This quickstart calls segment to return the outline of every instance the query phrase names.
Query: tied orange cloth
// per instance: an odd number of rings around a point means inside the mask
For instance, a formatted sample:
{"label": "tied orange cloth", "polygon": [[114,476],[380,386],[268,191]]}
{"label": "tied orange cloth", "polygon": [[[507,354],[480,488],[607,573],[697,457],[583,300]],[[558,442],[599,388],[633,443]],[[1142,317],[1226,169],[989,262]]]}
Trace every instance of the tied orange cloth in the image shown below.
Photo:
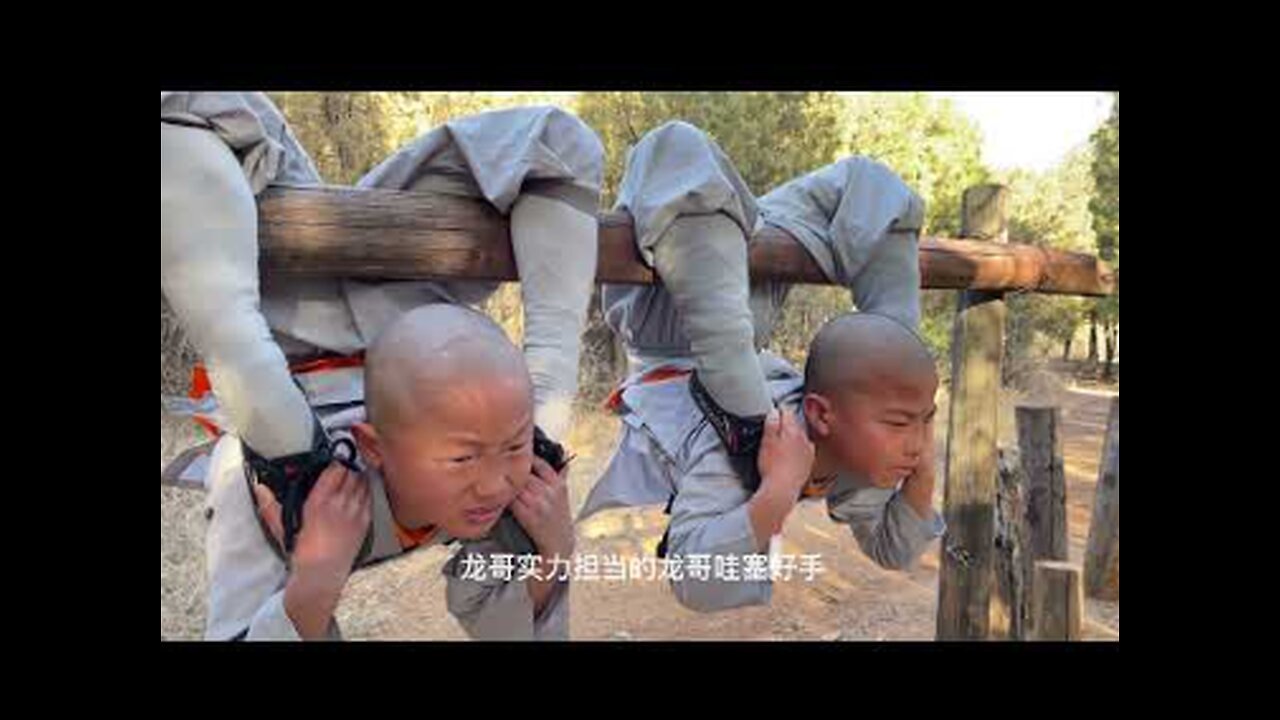
{"label": "tied orange cloth", "polygon": [[831,489],[835,485],[836,475],[832,475],[825,478],[817,479],[810,479],[803,488],[801,495],[803,499],[824,497]]}
{"label": "tied orange cloth", "polygon": [[430,542],[436,535],[438,531],[438,527],[431,525],[416,529],[405,529],[393,520],[394,528],[397,538],[403,550],[410,550]]}
{"label": "tied orange cloth", "polygon": [[[300,375],[363,366],[365,353],[361,352],[351,356],[335,355],[294,363],[288,367],[292,375]],[[187,396],[193,401],[200,402],[212,392],[211,383],[207,370],[202,363],[197,363],[193,366],[190,389]],[[215,438],[222,434],[222,429],[205,417],[195,416],[192,420]]]}
{"label": "tied orange cloth", "polygon": [[[655,368],[645,373],[633,384],[642,385],[660,382],[693,374],[691,369],[663,365]],[[603,404],[603,408],[614,413],[618,412],[622,404],[622,395],[628,385],[622,384],[613,390]]]}

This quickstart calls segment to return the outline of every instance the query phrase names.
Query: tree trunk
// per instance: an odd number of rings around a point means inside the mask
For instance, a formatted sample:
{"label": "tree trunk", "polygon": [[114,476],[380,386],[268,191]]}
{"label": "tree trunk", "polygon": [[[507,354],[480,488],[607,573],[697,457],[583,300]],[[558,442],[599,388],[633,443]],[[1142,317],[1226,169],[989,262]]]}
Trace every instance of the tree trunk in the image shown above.
{"label": "tree trunk", "polygon": [[1098,361],[1098,349],[1097,345],[1098,335],[1097,327],[1098,323],[1098,311],[1095,309],[1089,312],[1090,329],[1088,351],[1088,362],[1095,365]]}
{"label": "tree trunk", "polygon": [[1103,372],[1103,377],[1106,381],[1112,379],[1113,375],[1112,370],[1115,353],[1116,337],[1116,328],[1110,319],[1104,325],[1105,353],[1105,362]]}

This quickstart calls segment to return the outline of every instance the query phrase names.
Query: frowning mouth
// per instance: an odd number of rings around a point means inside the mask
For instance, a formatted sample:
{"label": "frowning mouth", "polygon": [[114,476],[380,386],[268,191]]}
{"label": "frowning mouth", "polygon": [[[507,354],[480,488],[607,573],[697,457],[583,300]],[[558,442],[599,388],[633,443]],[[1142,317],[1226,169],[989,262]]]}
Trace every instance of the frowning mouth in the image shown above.
{"label": "frowning mouth", "polygon": [[469,523],[477,525],[482,525],[490,522],[494,520],[500,515],[504,508],[500,503],[494,505],[475,508],[466,510],[464,514]]}

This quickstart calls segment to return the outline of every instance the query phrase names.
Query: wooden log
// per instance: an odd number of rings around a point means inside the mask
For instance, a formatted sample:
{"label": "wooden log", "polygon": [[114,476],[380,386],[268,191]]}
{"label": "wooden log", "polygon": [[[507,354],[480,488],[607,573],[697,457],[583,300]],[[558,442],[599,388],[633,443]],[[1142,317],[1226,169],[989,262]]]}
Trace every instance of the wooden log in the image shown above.
{"label": "wooden log", "polygon": [[[326,186],[308,187],[272,186],[259,197],[259,224],[264,276],[282,274],[397,279],[462,279],[510,281],[518,279],[506,219],[483,200],[446,194]],[[1109,266],[1090,255],[970,239],[922,238],[919,258],[923,287],[1001,291],[1024,290],[1055,294],[1104,295],[1114,292],[1115,278]],[[749,256],[752,278],[794,283],[831,284],[814,260],[790,234],[768,226],[754,236]],[[624,213],[604,213],[600,219],[597,281],[622,284],[651,284],[657,281],[652,270],[644,265],[635,247],[631,217]]]}
{"label": "wooden log", "polygon": [[[941,640],[984,640],[988,638],[994,549],[997,461],[997,426],[1005,309],[1001,294],[969,290],[960,292],[952,340],[952,386],[945,474],[944,515],[948,528],[943,538],[939,578],[937,638]],[[1007,187],[987,184],[966,190],[963,199],[963,231],[966,236],[990,240],[1005,240]]]}
{"label": "wooden log", "polygon": [[1081,637],[1083,598],[1080,566],[1060,561],[1040,561],[1035,564],[1035,575],[1033,591],[1034,623],[1034,638],[1041,641],[1079,641]]}
{"label": "wooden log", "polygon": [[1002,449],[998,453],[998,476],[994,572],[995,582],[991,605],[991,637],[995,639],[1028,640],[1031,620],[1031,587],[1034,567],[1029,549],[1029,531],[1026,520],[1025,474],[1018,449]]}
{"label": "wooden log", "polygon": [[1068,560],[1068,531],[1066,501],[1066,485],[1060,433],[1060,411],[1057,407],[1035,406],[1018,406],[1015,411],[1020,457],[1024,472],[1027,522],[1030,533],[1030,552],[1033,560]]}
{"label": "wooden log", "polygon": [[1118,467],[1119,445],[1118,429],[1119,419],[1119,397],[1115,396],[1112,403],[1095,492],[1095,500],[1086,549],[1084,568],[1086,591],[1090,597],[1118,601],[1119,528],[1118,493],[1119,471]]}

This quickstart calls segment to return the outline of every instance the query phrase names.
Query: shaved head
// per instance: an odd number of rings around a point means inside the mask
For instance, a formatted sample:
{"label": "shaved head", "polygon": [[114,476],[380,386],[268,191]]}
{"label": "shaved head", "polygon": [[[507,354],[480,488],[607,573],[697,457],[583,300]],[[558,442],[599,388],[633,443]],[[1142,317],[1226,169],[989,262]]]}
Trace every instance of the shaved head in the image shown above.
{"label": "shaved head", "polygon": [[417,308],[399,317],[378,336],[367,353],[365,365],[366,398],[369,421],[380,434],[419,418],[435,397],[455,387],[490,378],[519,378],[532,389],[522,354],[497,324],[480,312],[450,304],[434,304]]}
{"label": "shaved head", "polygon": [[935,360],[917,334],[904,325],[886,316],[861,312],[844,314],[826,323],[811,342],[805,372],[806,391],[833,397],[844,391],[871,392],[894,385],[936,376]]}

